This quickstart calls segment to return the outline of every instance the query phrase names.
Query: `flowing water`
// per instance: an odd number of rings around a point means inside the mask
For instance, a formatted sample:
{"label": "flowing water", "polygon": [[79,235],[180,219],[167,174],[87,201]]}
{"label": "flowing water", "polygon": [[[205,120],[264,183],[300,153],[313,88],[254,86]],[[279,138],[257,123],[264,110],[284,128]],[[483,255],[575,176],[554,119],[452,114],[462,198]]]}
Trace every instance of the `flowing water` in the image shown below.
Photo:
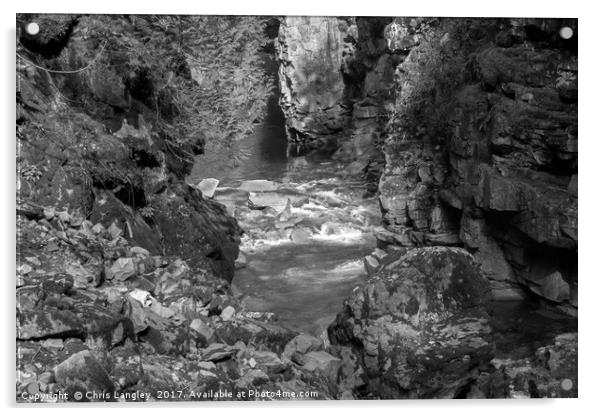
{"label": "flowing water", "polygon": [[[244,301],[248,310],[275,312],[283,324],[307,332],[317,334],[323,331],[341,309],[343,300],[366,276],[362,259],[373,250],[376,243],[371,231],[379,219],[376,202],[371,199],[361,199],[363,190],[360,184],[345,183],[340,178],[332,178],[314,179],[304,183],[289,181],[281,189],[294,190],[303,195],[297,207],[291,206],[281,214],[258,215],[251,211],[246,214],[244,208],[238,211],[242,227],[250,231],[243,238],[241,249],[247,255],[248,265],[236,273],[233,283],[245,296]],[[321,171],[333,174],[332,166],[313,166],[311,174]]]}
{"label": "flowing water", "polygon": [[268,208],[262,210],[250,209],[247,202],[249,193],[238,191],[243,179],[260,179],[261,175],[245,177],[244,169],[236,169],[243,176],[237,177],[230,171],[220,178],[220,187],[215,198],[229,208],[245,231],[240,248],[246,259],[246,266],[236,271],[232,286],[243,295],[242,300],[247,310],[275,313],[281,324],[302,331],[317,334],[323,331],[341,309],[342,302],[365,277],[363,258],[373,250],[376,244],[371,229],[381,220],[376,200],[363,198],[364,188],[363,183],[339,177],[337,166],[333,162],[296,159],[279,175],[275,174],[277,166],[273,169],[265,169],[277,190],[263,193],[272,197],[274,209]]}

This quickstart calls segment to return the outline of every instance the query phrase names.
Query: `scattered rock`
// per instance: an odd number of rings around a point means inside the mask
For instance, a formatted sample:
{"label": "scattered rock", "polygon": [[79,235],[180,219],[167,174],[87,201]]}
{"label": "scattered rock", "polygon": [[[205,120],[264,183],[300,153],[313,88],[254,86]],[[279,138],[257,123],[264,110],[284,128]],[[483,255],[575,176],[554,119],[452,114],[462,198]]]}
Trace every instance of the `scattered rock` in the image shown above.
{"label": "scattered rock", "polygon": [[204,338],[207,343],[212,339],[214,334],[214,330],[201,319],[199,318],[194,318],[190,324],[190,328],[200,334]]}
{"label": "scattered rock", "polygon": [[235,386],[239,389],[247,389],[259,386],[268,382],[270,377],[261,370],[259,369],[250,369],[236,382]]}
{"label": "scattered rock", "polygon": [[309,352],[316,351],[322,348],[323,344],[321,340],[315,337],[308,334],[303,333],[296,336],[291,341],[287,343],[282,354],[283,358],[290,359],[296,354],[301,355],[305,354]]}
{"label": "scattered rock", "polygon": [[53,219],[55,216],[55,211],[54,207],[47,207],[45,208],[44,208],[43,212],[45,219],[49,221]]}
{"label": "scattered rock", "polygon": [[214,343],[208,347],[200,351],[200,355],[203,361],[219,362],[223,360],[228,359],[233,356],[236,352],[236,350],[229,346],[225,344]]}
{"label": "scattered rock", "polygon": [[287,206],[289,199],[287,196],[278,193],[272,192],[264,192],[260,193],[254,192],[250,192],[249,199],[250,205],[252,209],[264,209],[269,207],[275,210],[277,214],[283,212]]}
{"label": "scattered rock", "polygon": [[235,267],[236,269],[240,269],[246,267],[247,263],[247,259],[244,253],[243,252],[239,252],[239,254],[235,262]]}
{"label": "scattered rock", "polygon": [[319,371],[332,374],[336,373],[341,360],[331,355],[324,351],[313,351],[303,355],[299,360],[304,370],[313,371]]}
{"label": "scattered rock", "polygon": [[71,217],[68,212],[64,211],[62,211],[58,213],[58,216],[59,220],[66,224],[68,224],[70,220]]}
{"label": "scattered rock", "polygon": [[135,275],[137,271],[133,258],[129,257],[123,257],[116,260],[113,264],[110,269],[109,279],[115,279],[119,281],[123,281]]}
{"label": "scattered rock", "polygon": [[200,181],[197,185],[197,189],[199,189],[202,193],[204,198],[212,198],[214,195],[216,189],[217,189],[219,182],[219,180],[214,178],[207,178]]}
{"label": "scattered rock", "polygon": [[153,298],[151,294],[147,291],[139,289],[133,289],[129,294],[129,296],[138,301],[142,306],[146,307],[150,307],[153,301]]}
{"label": "scattered rock", "polygon": [[131,256],[135,256],[144,257],[142,258],[150,257],[150,255],[149,251],[141,247],[135,246],[134,246],[130,248],[130,254]]}
{"label": "scattered rock", "polygon": [[249,361],[249,364],[252,368],[256,366],[264,370],[269,374],[278,374],[283,372],[286,368],[286,366],[276,353],[269,351],[254,351],[252,357]]}
{"label": "scattered rock", "polygon": [[311,232],[308,230],[304,228],[294,228],[290,235],[290,239],[291,239],[293,243],[302,244],[309,242],[311,238]]}
{"label": "scattered rock", "polygon": [[544,278],[542,282],[540,281],[541,289],[536,291],[540,291],[541,295],[547,299],[551,300],[555,302],[559,302],[570,299],[570,288],[567,282],[563,278],[560,272],[557,271],[550,274]]}
{"label": "scattered rock", "polygon": [[379,260],[375,257],[371,255],[364,257],[364,266],[368,275],[373,275],[376,271],[380,265]]}
{"label": "scattered rock", "polygon": [[233,319],[236,312],[235,308],[231,306],[227,306],[227,307],[223,309],[220,315],[221,319],[225,321],[229,321]]}
{"label": "scattered rock", "polygon": [[17,267],[17,273],[21,275],[26,275],[32,272],[33,270],[33,269],[30,265],[26,264],[21,264],[21,265]]}
{"label": "scattered rock", "polygon": [[73,277],[74,281],[74,288],[84,288],[90,286],[95,286],[100,283],[100,277],[93,271],[83,267],[81,264],[75,263],[68,266],[65,270],[67,274]]}
{"label": "scattered rock", "polygon": [[109,227],[107,231],[108,231],[111,236],[111,238],[115,239],[123,234],[123,230],[116,225],[114,221]]}
{"label": "scattered rock", "polygon": [[104,233],[106,230],[104,226],[100,223],[96,223],[91,229],[93,233],[98,234]]}

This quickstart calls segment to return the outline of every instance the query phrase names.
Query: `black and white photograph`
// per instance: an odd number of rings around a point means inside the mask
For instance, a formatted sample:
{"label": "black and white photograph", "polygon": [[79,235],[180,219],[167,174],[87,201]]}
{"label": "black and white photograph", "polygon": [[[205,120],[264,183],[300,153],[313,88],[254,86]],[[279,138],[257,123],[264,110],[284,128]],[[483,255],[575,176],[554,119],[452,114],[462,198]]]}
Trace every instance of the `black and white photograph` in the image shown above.
{"label": "black and white photograph", "polygon": [[[15,17],[15,184],[14,239],[16,328],[16,390],[3,392],[19,406],[84,403],[109,406],[160,402],[397,401],[436,399],[574,399],[579,397],[578,344],[578,52],[597,53],[594,48],[578,51],[580,19],[567,8],[565,17],[526,17],[399,15],[350,15],[340,6],[340,15],[108,13],[17,13]],[[597,271],[589,270],[585,279],[596,279]]]}

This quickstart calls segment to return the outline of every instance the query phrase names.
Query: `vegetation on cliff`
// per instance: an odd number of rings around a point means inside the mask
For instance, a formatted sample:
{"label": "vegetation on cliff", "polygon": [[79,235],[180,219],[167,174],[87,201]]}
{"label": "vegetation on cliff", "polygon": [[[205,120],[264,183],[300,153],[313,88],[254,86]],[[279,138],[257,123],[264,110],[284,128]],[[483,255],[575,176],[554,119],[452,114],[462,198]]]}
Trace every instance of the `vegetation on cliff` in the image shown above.
{"label": "vegetation on cliff", "polygon": [[[200,193],[182,183],[192,167],[194,157],[211,144],[224,147],[244,138],[263,115],[272,82],[262,69],[265,45],[269,40],[265,32],[266,19],[253,17],[200,16],[59,15],[19,15],[17,47],[17,94],[18,198],[24,201],[77,211],[86,218],[102,221],[108,227],[113,221],[129,230],[126,237],[156,253],[176,254],[214,265],[230,279],[237,250],[238,228],[220,205],[201,199]],[[34,20],[40,29],[38,34],[27,34],[25,24]]]}

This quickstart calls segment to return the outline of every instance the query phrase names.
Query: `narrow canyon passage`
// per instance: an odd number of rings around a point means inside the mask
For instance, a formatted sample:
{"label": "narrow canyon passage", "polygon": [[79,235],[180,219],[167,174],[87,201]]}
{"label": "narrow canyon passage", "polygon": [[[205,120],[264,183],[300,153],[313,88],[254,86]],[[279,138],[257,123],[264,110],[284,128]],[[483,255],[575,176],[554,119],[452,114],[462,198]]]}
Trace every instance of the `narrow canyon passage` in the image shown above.
{"label": "narrow canyon passage", "polygon": [[[339,174],[340,166],[323,156],[286,158],[286,139],[283,116],[275,93],[269,101],[267,117],[249,138],[236,144],[229,153],[203,155],[198,158],[188,181],[196,183],[209,176],[220,180],[214,199],[226,205],[245,231],[241,246],[242,257],[246,257],[246,264],[237,270],[233,282],[233,289],[239,293],[246,308],[251,311],[275,313],[280,323],[293,329],[318,335],[332,322],[344,299],[366,276],[362,259],[374,249],[376,243],[372,230],[381,220],[376,198],[362,199],[365,187],[362,181],[345,178]],[[260,209],[250,209],[247,201],[255,202]],[[238,161],[233,154],[242,156]]]}

